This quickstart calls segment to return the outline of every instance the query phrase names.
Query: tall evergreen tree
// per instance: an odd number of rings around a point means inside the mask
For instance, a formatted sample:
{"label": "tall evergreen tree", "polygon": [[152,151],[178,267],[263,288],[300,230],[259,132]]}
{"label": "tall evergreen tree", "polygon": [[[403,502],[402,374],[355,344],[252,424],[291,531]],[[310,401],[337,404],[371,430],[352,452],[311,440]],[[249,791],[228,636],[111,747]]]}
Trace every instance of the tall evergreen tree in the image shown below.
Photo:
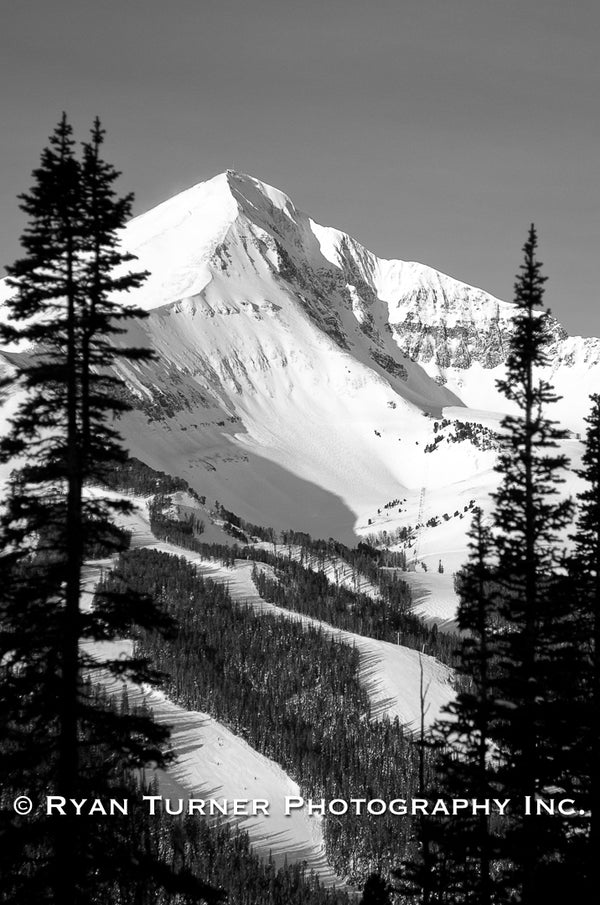
{"label": "tall evergreen tree", "polygon": [[[504,624],[498,639],[498,674],[495,681],[496,707],[493,735],[500,754],[498,777],[506,794],[523,808],[523,800],[545,795],[550,787],[560,787],[564,772],[560,754],[565,742],[563,720],[567,690],[560,665],[564,655],[563,643],[555,630],[569,618],[568,601],[559,586],[564,557],[564,532],[572,517],[573,505],[561,492],[568,460],[557,445],[567,434],[546,415],[546,408],[558,399],[552,386],[538,371],[549,364],[547,349],[549,341],[549,316],[542,308],[544,281],[537,256],[537,235],[532,224],[524,250],[524,261],[515,285],[515,301],[518,307],[505,377],[497,386],[518,411],[503,420],[503,442],[497,465],[503,480],[494,496],[494,510],[497,580],[500,592],[498,612]],[[523,813],[515,818],[507,834],[508,880],[518,889],[522,903],[538,902],[540,879],[556,858],[561,845],[558,820]]]}
{"label": "tall evergreen tree", "polygon": [[[98,675],[154,683],[158,677],[146,659],[103,654],[100,643],[127,636],[134,626],[166,628],[169,623],[145,597],[129,593],[98,595],[92,609],[82,606],[83,566],[87,551],[99,546],[108,552],[123,550],[126,536],[115,527],[115,518],[132,510],[131,504],[108,493],[85,491],[87,484],[100,482],[125,455],[113,420],[127,408],[115,369],[120,360],[148,360],[150,351],[118,344],[127,319],[146,316],[137,308],[123,303],[121,294],[140,285],[147,274],[125,270],[132,257],[120,250],[118,232],[130,214],[132,197],[118,198],[113,187],[118,173],[100,157],[103,132],[97,120],[81,161],[76,157],[71,127],[64,115],[44,152],[30,192],[19,197],[29,221],[21,240],[26,255],[8,270],[14,294],[7,304],[11,322],[2,328],[3,338],[19,345],[21,352],[12,356],[15,374],[4,382],[16,381],[22,397],[0,446],[0,460],[14,464],[0,521],[2,584],[0,588],[0,709],[7,731],[0,748],[0,763],[7,793],[27,791],[34,799],[50,794],[82,798],[122,791],[123,771],[149,763],[165,764],[167,732],[146,713],[125,713],[97,694],[87,679]],[[115,871],[132,871],[134,861],[151,873],[154,866],[142,855],[123,859],[123,835],[98,831],[98,822],[38,816],[19,820],[6,797],[1,819],[5,901],[50,901],[66,905],[97,901],[104,883],[113,883]]]}
{"label": "tall evergreen tree", "polygon": [[460,581],[459,623],[463,633],[461,665],[472,683],[469,690],[461,692],[450,709],[451,717],[438,725],[438,738],[444,750],[441,779],[445,794],[479,798],[498,797],[511,800],[510,816],[493,823],[483,814],[475,818],[443,823],[437,835],[438,902],[538,902],[541,890],[550,891],[567,877],[568,824],[562,819],[525,813],[525,800],[535,809],[535,800],[568,788],[568,770],[572,761],[569,740],[579,732],[578,718],[569,710],[569,673],[576,675],[576,639],[569,595],[565,593],[564,536],[574,508],[561,490],[568,461],[558,447],[565,434],[545,411],[558,398],[540,369],[548,365],[549,320],[542,308],[544,278],[536,254],[537,238],[533,225],[524,248],[524,262],[515,284],[515,301],[518,307],[504,379],[497,384],[515,411],[502,421],[502,446],[496,467],[502,478],[493,499],[492,526],[485,529],[477,512],[471,535],[470,559]]}
{"label": "tall evergreen tree", "polygon": [[[72,131],[64,116],[43,154],[31,193],[21,196],[21,207],[31,220],[21,240],[28,255],[10,269],[17,295],[7,303],[13,322],[2,330],[5,338],[33,344],[35,352],[16,363],[16,371],[27,393],[0,448],[3,461],[21,457],[25,462],[12,474],[2,520],[3,564],[7,578],[2,587],[2,651],[6,674],[2,689],[2,703],[8,728],[8,763],[31,789],[47,787],[50,771],[60,772],[60,787],[69,790],[78,746],[74,731],[76,686],[73,671],[77,664],[77,641],[73,657],[74,558],[82,535],[73,520],[77,518],[76,485],[78,472],[76,438],[75,316],[78,294],[78,262],[80,247],[79,165],[75,157]],[[46,762],[41,755],[45,736],[55,749]],[[64,857],[67,849],[66,832],[60,832]],[[54,871],[58,890],[60,870]],[[68,553],[70,539],[76,547]]]}
{"label": "tall evergreen tree", "polygon": [[580,813],[577,830],[571,837],[573,865],[591,895],[592,885],[592,861],[597,835],[592,817],[598,813],[599,798],[596,772],[600,754],[600,669],[598,608],[600,604],[600,394],[593,394],[591,398],[592,406],[587,422],[585,449],[578,475],[585,481],[584,488],[578,496],[578,513],[573,552],[569,560],[570,598],[573,610],[573,623],[570,630],[575,634],[577,667],[569,675],[569,686],[571,690],[571,712],[576,714],[580,731],[572,741],[568,774],[570,781],[568,792],[575,799],[575,807]]}

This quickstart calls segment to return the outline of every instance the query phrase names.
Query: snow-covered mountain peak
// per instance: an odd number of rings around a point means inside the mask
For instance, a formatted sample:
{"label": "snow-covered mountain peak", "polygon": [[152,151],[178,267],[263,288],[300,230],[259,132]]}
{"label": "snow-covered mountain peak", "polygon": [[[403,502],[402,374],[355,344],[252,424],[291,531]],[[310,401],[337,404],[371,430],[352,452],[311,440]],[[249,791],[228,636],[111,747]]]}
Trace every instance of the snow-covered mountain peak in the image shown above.
{"label": "snow-covered mountain peak", "polygon": [[297,216],[295,206],[288,196],[276,188],[252,176],[239,173],[230,169],[224,174],[232,196],[237,202],[241,211],[245,213],[249,218],[258,217],[262,218],[272,216],[274,209],[282,211],[292,220]]}
{"label": "snow-covered mountain peak", "polygon": [[[493,431],[506,404],[496,390],[508,349],[515,307],[421,263],[381,259],[341,230],[320,225],[298,209],[286,194],[254,177],[229,170],[188,189],[131,221],[122,232],[122,243],[152,275],[129,299],[150,313],[146,320],[132,324],[124,344],[152,346],[159,354],[152,364],[123,363],[121,370],[136,410],[121,422],[132,452],[156,468],[185,477],[197,491],[254,522],[349,538],[356,526],[367,533],[422,518],[393,509],[397,524],[383,521],[388,501],[401,499],[417,506],[422,489],[448,488],[447,514],[465,506],[475,496],[473,483],[490,470],[495,457]],[[598,385],[600,341],[569,338],[555,321],[551,378],[564,399],[555,415],[577,434],[588,407],[587,394]],[[444,515],[434,503],[430,516]]]}
{"label": "snow-covered mountain peak", "polygon": [[149,310],[201,292],[210,280],[209,260],[215,249],[220,244],[239,213],[238,206],[230,191],[227,175],[223,173],[205,182],[192,186],[130,221],[123,232],[123,245],[137,256],[141,266],[149,271],[150,275],[143,292],[136,295],[136,303]]}
{"label": "snow-covered mountain peak", "polygon": [[[213,279],[215,269],[220,275],[232,262],[232,247],[241,240],[244,246],[244,256],[248,251],[248,240],[253,245],[272,236],[285,245],[300,244],[307,238],[308,218],[298,213],[290,199],[281,191],[253,177],[228,170],[223,173],[183,191],[129,222],[123,232],[123,245],[137,256],[141,265],[152,274],[134,301],[149,310],[199,295]],[[303,233],[303,240],[298,239],[298,233]]]}
{"label": "snow-covered mountain peak", "polygon": [[222,173],[206,181],[198,183],[180,192],[133,219],[127,224],[126,231],[130,243],[139,247],[168,231],[184,229],[188,231],[204,227],[208,231],[218,230],[224,222],[232,222],[238,211],[230,190],[228,173]]}
{"label": "snow-covered mountain peak", "polygon": [[281,191],[251,176],[238,173],[230,169],[179,193],[131,220],[125,228],[126,241],[129,247],[141,251],[149,244],[155,242],[167,234],[176,233],[178,240],[189,235],[199,249],[206,244],[213,245],[216,238],[222,239],[223,233],[241,215],[252,221],[262,220],[268,223],[281,211],[286,214],[291,222],[298,216],[292,201]]}
{"label": "snow-covered mountain peak", "polygon": [[[286,194],[254,177],[230,170],[185,191],[129,222],[122,240],[152,274],[136,299],[146,310],[199,296],[216,276],[220,281],[228,272],[235,280],[261,269],[267,279],[277,274],[290,284],[296,296],[303,295],[305,309],[314,315],[318,308],[332,324],[338,308],[351,308],[365,333],[376,320],[384,319],[392,330],[406,327],[411,341],[399,346],[404,354],[427,362],[432,356],[432,330],[483,325],[486,333],[500,320],[507,322],[512,318],[512,306],[421,263],[380,259],[351,237],[333,227],[323,227],[298,210]],[[469,362],[473,354],[459,351],[458,366]],[[441,350],[440,362],[453,358],[453,349]],[[341,326],[336,331],[339,341],[345,331]],[[438,336],[435,349],[443,343]]]}

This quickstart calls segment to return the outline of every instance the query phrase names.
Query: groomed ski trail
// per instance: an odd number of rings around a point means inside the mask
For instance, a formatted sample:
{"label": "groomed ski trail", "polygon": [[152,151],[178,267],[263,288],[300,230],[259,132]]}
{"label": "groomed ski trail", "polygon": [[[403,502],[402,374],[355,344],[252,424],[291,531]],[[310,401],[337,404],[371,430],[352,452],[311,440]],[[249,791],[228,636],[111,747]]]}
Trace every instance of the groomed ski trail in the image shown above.
{"label": "groomed ski trail", "polygon": [[[260,754],[248,744],[206,713],[186,710],[169,699],[161,692],[126,683],[127,694],[132,704],[144,702],[152,709],[158,722],[171,726],[171,743],[177,759],[161,777],[161,794],[170,798],[268,799],[271,804],[269,815],[258,814],[238,818],[240,827],[247,831],[254,850],[264,857],[271,855],[277,867],[285,863],[303,863],[318,876],[324,886],[342,886],[343,882],[333,871],[326,858],[321,818],[302,809],[285,816],[283,805],[285,797],[300,795],[299,787],[278,764]],[[417,729],[420,719],[419,691],[422,671],[426,690],[426,725],[431,724],[445,704],[452,700],[451,670],[431,657],[407,648],[338,629],[313,618],[270,604],[258,595],[251,577],[253,560],[238,560],[231,569],[166,541],[157,541],[151,532],[144,509],[145,501],[137,498],[138,511],[126,519],[124,525],[132,534],[132,548],[148,548],[182,557],[196,566],[200,574],[226,585],[233,600],[324,630],[336,640],[356,647],[360,655],[360,677],[370,696],[373,719],[396,718],[409,729]],[[87,566],[84,592],[88,606],[102,570],[112,566],[109,560]],[[94,644],[96,657],[126,655],[131,652],[131,642],[119,641],[112,645]],[[120,694],[124,684],[115,682],[108,690]],[[342,580],[349,583],[349,576],[344,575]],[[270,568],[260,562],[258,568]]]}
{"label": "groomed ski trail", "polygon": [[[226,584],[233,600],[251,605],[260,611],[276,613],[304,624],[320,628],[339,641],[356,647],[360,655],[360,676],[370,696],[373,718],[397,718],[408,730],[416,730],[420,724],[420,686],[422,669],[424,685],[427,690],[425,723],[428,727],[439,715],[441,710],[453,699],[452,670],[431,656],[400,645],[374,639],[333,627],[324,622],[269,603],[258,595],[251,576],[254,560],[238,560],[232,569],[213,561],[203,559],[200,555],[165,541],[156,541],[142,512],[138,511],[126,525],[132,532],[132,547],[141,546],[184,557],[189,562],[196,565],[201,575]],[[269,568],[261,563],[256,563],[258,568]]]}
{"label": "groomed ski trail", "polygon": [[[98,680],[108,692],[120,696],[124,689],[132,706],[144,703],[151,709],[157,721],[171,728],[171,746],[177,758],[165,773],[159,772],[160,794],[167,798],[186,801],[190,798],[212,799],[266,799],[269,803],[269,813],[231,818],[248,834],[254,851],[266,860],[270,854],[276,867],[282,867],[285,862],[303,864],[318,876],[322,886],[343,888],[344,881],[336,875],[327,860],[323,835],[322,819],[318,814],[310,815],[306,809],[295,810],[287,817],[284,812],[285,797],[301,795],[299,787],[278,764],[261,754],[207,713],[187,710],[172,701],[160,691],[141,687],[131,682],[107,681],[100,676]],[[87,645],[87,650],[96,658],[128,656],[132,653],[132,642],[122,640],[112,643],[98,643]],[[111,568],[110,560],[87,565],[85,572],[83,606],[90,605],[103,569]],[[164,552],[180,552],[177,547]]]}

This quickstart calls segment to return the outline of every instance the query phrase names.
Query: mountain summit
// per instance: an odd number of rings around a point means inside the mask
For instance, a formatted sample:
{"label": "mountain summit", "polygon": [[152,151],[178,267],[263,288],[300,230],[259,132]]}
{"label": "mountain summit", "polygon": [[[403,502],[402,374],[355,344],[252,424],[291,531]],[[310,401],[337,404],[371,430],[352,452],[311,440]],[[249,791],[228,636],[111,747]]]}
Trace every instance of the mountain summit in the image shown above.
{"label": "mountain summit", "polygon": [[[343,232],[315,223],[282,192],[254,178],[230,170],[181,193],[131,221],[123,232],[122,243],[152,275],[130,298],[150,313],[146,322],[132,323],[122,342],[154,346],[159,360],[149,365],[127,365],[122,372],[137,410],[121,423],[132,453],[152,466],[186,478],[198,492],[254,522],[348,539],[357,531],[394,530],[406,520],[421,521],[461,509],[490,485],[495,453],[492,438],[503,402],[494,388],[507,352],[514,306],[419,263],[380,259]],[[576,433],[588,408],[587,395],[598,385],[600,341],[571,338],[552,321],[552,380],[565,398],[558,416]]]}

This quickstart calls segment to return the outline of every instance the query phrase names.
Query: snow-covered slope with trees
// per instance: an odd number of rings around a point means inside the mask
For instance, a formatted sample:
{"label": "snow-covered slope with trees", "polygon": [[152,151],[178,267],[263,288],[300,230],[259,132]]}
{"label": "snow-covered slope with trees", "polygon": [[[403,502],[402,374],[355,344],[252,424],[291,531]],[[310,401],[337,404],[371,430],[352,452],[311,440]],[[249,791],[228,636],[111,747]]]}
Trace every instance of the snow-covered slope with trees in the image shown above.
{"label": "snow-covered slope with trees", "polygon": [[[421,614],[444,623],[452,621],[456,603],[453,574],[465,560],[465,535],[475,503],[484,504],[497,479],[493,469],[499,442],[497,431],[506,404],[494,384],[503,373],[515,307],[421,264],[381,260],[342,232],[315,223],[280,192],[252,178],[228,172],[186,191],[129,223],[121,238],[151,277],[131,298],[148,312],[147,319],[130,323],[121,341],[129,346],[150,345],[157,352],[154,362],[119,366],[134,409],[120,424],[131,453],[153,467],[186,479],[197,493],[254,523],[353,542],[360,535],[375,544],[404,548],[416,569],[406,575]],[[245,789],[241,763],[273,797],[295,787],[282,771],[229,734],[199,714],[186,723],[186,712],[162,697],[152,700],[165,720],[175,724],[175,746],[189,755],[179,759],[176,779],[188,790],[213,789],[240,795]],[[420,718],[419,694],[422,676],[427,690],[427,720],[433,719],[453,695],[446,667],[407,648],[333,629],[336,639],[360,649],[362,674],[377,716],[396,716],[414,729]],[[582,452],[578,439],[591,392],[597,388],[600,375],[600,340],[569,337],[557,322],[550,321],[550,377],[562,398],[554,414],[572,433],[563,446],[576,468]],[[334,880],[324,861],[318,822],[299,821],[293,832],[281,837],[277,855],[305,859]],[[228,570],[188,553],[201,570],[230,585],[233,597],[273,611],[255,592],[247,562]],[[0,353],[0,377],[10,375],[13,362],[28,350],[15,347]],[[19,388],[7,386],[0,414],[5,420],[15,408]],[[273,831],[256,820],[249,827],[256,842]],[[176,551],[147,535],[142,544]],[[0,319],[9,288],[3,282],[0,286]],[[286,612],[287,618],[312,621]]]}

